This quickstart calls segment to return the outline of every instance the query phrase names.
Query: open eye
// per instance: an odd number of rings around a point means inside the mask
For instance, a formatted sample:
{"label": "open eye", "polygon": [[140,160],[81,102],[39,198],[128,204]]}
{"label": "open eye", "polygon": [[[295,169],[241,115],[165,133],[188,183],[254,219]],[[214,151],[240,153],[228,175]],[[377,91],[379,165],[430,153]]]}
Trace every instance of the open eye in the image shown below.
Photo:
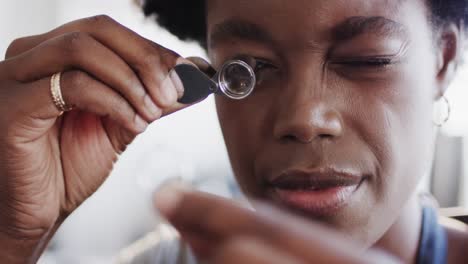
{"label": "open eye", "polygon": [[265,59],[247,55],[239,55],[235,57],[234,58],[234,59],[238,59],[243,61],[250,65],[255,72],[260,72],[265,69],[272,68],[276,68],[272,63]]}
{"label": "open eye", "polygon": [[253,58],[254,64],[252,65],[257,79],[257,83],[258,85],[262,83],[268,79],[270,75],[278,70],[278,69],[275,65],[268,61],[264,59],[258,58]]}
{"label": "open eye", "polygon": [[257,81],[257,85],[260,85],[266,81],[270,80],[271,78],[275,77],[278,70],[278,67],[275,65],[270,61],[266,59],[247,55],[239,55],[234,57],[234,59],[238,59],[243,61],[250,65],[254,71],[256,76]]}
{"label": "open eye", "polygon": [[277,68],[272,64],[267,61],[262,59],[254,58],[255,61],[254,68],[255,73],[258,73],[264,70],[270,69],[274,68],[275,69]]}

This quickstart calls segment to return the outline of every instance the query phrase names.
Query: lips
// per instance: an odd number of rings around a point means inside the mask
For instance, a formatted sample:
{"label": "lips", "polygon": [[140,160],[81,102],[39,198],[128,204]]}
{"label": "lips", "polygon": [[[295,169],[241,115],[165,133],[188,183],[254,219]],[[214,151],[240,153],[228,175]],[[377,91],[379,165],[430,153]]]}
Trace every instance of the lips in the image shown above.
{"label": "lips", "polygon": [[321,217],[334,214],[349,203],[353,195],[359,187],[365,178],[362,174],[342,170],[330,169],[321,169],[310,171],[294,169],[296,170],[287,170],[278,175],[267,180],[267,194],[272,200],[290,208],[303,211],[312,216]]}

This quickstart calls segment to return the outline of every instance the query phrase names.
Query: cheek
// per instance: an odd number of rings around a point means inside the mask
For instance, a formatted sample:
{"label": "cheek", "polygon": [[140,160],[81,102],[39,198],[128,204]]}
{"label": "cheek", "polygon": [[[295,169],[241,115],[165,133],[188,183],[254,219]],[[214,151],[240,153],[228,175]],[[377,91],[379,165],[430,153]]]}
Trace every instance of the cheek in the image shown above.
{"label": "cheek", "polygon": [[[263,120],[265,108],[253,107],[258,104],[258,100],[254,101],[252,97],[238,101],[227,99],[220,96],[216,96],[216,106],[221,127],[228,152],[232,168],[240,186],[245,193],[253,195],[260,193],[259,186],[256,181],[254,175],[254,166],[256,154],[261,147],[264,141],[269,135],[262,135],[263,127],[268,121]],[[255,113],[251,111],[255,109]]]}
{"label": "cheek", "polygon": [[[371,86],[362,84],[358,87],[348,84],[340,83],[347,91],[343,92],[349,100],[342,112],[349,133],[357,135],[347,139],[360,138],[373,152],[377,162],[377,179],[375,183],[375,196],[384,199],[398,193],[397,197],[402,197],[402,187],[407,188],[403,193],[409,195],[419,179],[428,169],[431,158],[432,118],[431,84],[410,71],[404,72],[397,77],[385,83]],[[216,101],[218,115],[231,162],[232,167],[240,185],[247,194],[256,194],[261,192],[254,176],[254,166],[256,158],[267,141],[271,140],[271,124],[275,120],[268,120],[271,98],[262,98],[268,94],[258,93],[256,95],[241,101],[235,101],[217,96]]]}
{"label": "cheek", "polygon": [[375,192],[375,196],[387,203],[391,199],[398,200],[391,203],[395,208],[399,207],[413,192],[420,178],[429,171],[431,162],[433,129],[432,120],[432,89],[433,85],[428,77],[414,72],[414,67],[413,70],[407,69],[400,74],[393,80],[389,81],[387,85],[382,85],[375,89],[364,98],[367,111],[361,113],[359,132],[373,151],[378,161],[378,169]]}
{"label": "cheek", "polygon": [[421,177],[428,173],[430,169],[432,158],[433,136],[434,127],[432,123],[432,96],[431,86],[421,86],[423,83],[413,83],[413,93],[408,95],[406,107],[403,107],[396,118],[400,121],[400,125],[395,137],[395,146],[399,168],[396,173],[397,177],[396,181],[397,183],[393,190],[397,197],[402,193],[400,189],[406,188],[406,193],[412,193]]}

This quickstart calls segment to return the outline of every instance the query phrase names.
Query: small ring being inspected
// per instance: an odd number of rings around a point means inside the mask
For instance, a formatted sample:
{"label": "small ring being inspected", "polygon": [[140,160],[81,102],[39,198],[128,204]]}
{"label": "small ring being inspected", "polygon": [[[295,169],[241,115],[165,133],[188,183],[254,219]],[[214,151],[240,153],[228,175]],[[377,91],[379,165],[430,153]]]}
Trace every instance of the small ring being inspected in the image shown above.
{"label": "small ring being inspected", "polygon": [[68,106],[67,105],[64,100],[62,94],[60,83],[61,76],[61,72],[59,72],[53,75],[52,75],[50,83],[50,90],[52,98],[54,104],[60,112],[60,116],[64,112],[72,110],[72,107]]}

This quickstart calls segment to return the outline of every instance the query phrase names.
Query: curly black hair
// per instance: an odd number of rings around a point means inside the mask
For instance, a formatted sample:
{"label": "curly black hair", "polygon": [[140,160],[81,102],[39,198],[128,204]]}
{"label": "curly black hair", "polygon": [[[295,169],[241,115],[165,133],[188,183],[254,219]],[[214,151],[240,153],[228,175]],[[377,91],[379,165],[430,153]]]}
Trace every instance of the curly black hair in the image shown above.
{"label": "curly black hair", "polygon": [[[191,40],[196,41],[206,48],[206,28],[205,5],[205,0],[143,0],[143,11],[146,16],[155,15],[157,23],[182,40]],[[462,24],[466,28],[468,25],[468,0],[427,0],[430,7],[432,24],[437,27],[446,23],[451,23]]]}
{"label": "curly black hair", "polygon": [[165,0],[143,0],[143,11],[146,16],[155,15],[157,23],[182,40],[193,40],[198,42],[204,47],[206,47],[206,28],[205,5],[205,0],[173,0],[169,1]]}

